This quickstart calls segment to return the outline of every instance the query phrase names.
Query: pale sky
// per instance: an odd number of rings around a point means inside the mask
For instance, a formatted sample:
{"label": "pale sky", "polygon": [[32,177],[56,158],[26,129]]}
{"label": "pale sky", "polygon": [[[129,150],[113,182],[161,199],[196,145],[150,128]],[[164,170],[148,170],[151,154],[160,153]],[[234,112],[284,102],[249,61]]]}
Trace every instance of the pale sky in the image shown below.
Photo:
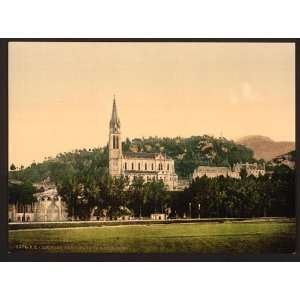
{"label": "pale sky", "polygon": [[154,136],[183,137],[206,134],[234,139],[247,135],[258,134],[267,136],[276,141],[295,141],[295,44],[264,43],[89,43],[11,42],[9,46],[9,163],[28,165],[34,160],[38,162],[49,156],[53,157],[60,152],[104,146],[108,139],[108,128],[112,107],[113,94],[115,93],[123,138]]}

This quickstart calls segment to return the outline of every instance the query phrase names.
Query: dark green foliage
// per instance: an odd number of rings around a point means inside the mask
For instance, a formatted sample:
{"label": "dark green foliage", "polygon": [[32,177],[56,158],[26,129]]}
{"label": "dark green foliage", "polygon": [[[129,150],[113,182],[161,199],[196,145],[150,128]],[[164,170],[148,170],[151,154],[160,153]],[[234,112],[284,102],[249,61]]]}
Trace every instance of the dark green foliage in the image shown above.
{"label": "dark green foliage", "polygon": [[256,178],[253,176],[242,176],[241,180],[227,177],[207,178],[206,176],[196,179],[185,191],[174,193],[172,204],[172,213],[182,217],[185,215],[189,217],[189,203],[191,203],[192,209],[192,217],[197,218],[199,215],[199,203],[201,206],[200,212],[202,217],[279,217],[284,216],[291,217],[295,217],[295,171],[283,166],[276,168],[272,176],[267,175]]}
{"label": "dark green foliage", "polygon": [[63,154],[58,155],[56,160],[51,163],[50,168],[50,177],[56,184],[58,192],[67,204],[69,216],[76,219],[88,219],[96,206],[103,205],[104,200],[101,197],[101,192],[104,193],[109,186],[109,182],[105,180],[107,176],[108,154],[106,150],[93,149],[91,152],[86,150]]}
{"label": "dark green foliage", "polygon": [[32,196],[36,191],[32,184],[28,182],[21,182],[9,181],[8,186],[8,190],[9,202],[13,204],[20,203],[25,205],[27,204],[31,204],[36,199]]}
{"label": "dark green foliage", "polygon": [[[186,178],[191,176],[195,168],[200,165],[223,166],[227,166],[232,165],[237,162],[254,162],[253,151],[244,146],[236,144],[232,141],[222,138],[216,138],[205,135],[203,136],[194,136],[187,138],[162,138],[154,137],[138,139],[134,139],[131,141],[127,138],[122,144],[124,152],[133,150],[147,152],[163,152],[174,159],[175,163],[175,169],[178,176]],[[49,158],[41,163],[37,163],[33,162],[29,167],[21,169],[17,171],[10,172],[10,178],[21,180],[26,180],[32,182],[37,182],[50,177],[54,182],[56,178],[56,173],[52,171],[60,164],[73,164],[73,161],[89,163],[93,162],[99,168],[108,168],[108,149],[105,147],[98,149],[80,150],[59,154],[54,159]]]}
{"label": "dark green foliage", "polygon": [[25,181],[33,183],[41,181],[49,177],[56,185],[59,193],[67,204],[69,216],[73,218],[88,219],[95,206],[100,204],[103,200],[99,198],[100,188],[105,190],[108,183],[104,181],[104,175],[108,173],[107,169],[108,163],[108,153],[107,148],[88,150],[84,149],[66,153],[62,153],[58,155],[53,159],[50,158],[41,163],[32,163],[29,167],[9,173],[10,179]]}
{"label": "dark green foliage", "polygon": [[[248,217],[271,216],[294,216],[295,212],[294,192],[295,182],[295,172],[284,165],[276,167],[272,176],[267,175],[257,178],[241,173],[241,180],[221,177],[210,179],[203,177],[192,182],[189,188],[182,192],[167,192],[162,181],[144,182],[138,177],[129,188],[127,178],[111,178],[108,174],[108,151],[106,147],[101,149],[83,150],[78,150],[57,155],[55,159],[48,159],[41,163],[32,163],[29,167],[10,172],[10,179],[26,182],[28,190],[31,183],[40,181],[49,177],[56,184],[58,192],[67,205],[69,218],[87,220],[93,214],[99,217],[105,216],[114,219],[122,215],[131,214],[137,217],[148,217],[155,212],[164,212],[171,209],[170,217],[189,217],[191,207],[191,217],[198,218],[201,213],[201,217]],[[253,162],[253,152],[245,147],[223,138],[217,139],[207,136],[202,137],[180,138],[155,138],[127,140],[123,143],[123,149],[129,152],[134,144],[138,151],[153,152],[163,151],[175,159],[176,172],[181,176],[185,177],[190,176],[193,171],[199,164],[220,165],[231,165],[236,162]],[[15,189],[10,190],[10,201],[15,202],[19,199]],[[31,199],[29,196],[22,199]],[[199,203],[201,207],[199,212]]]}
{"label": "dark green foliage", "polygon": [[164,184],[162,181],[150,181],[152,182],[147,182],[144,187],[145,198],[145,202],[143,214],[145,216],[150,216],[152,212],[153,213],[164,213],[166,212],[166,208],[169,207],[169,193],[168,193]]}
{"label": "dark green foliage", "polygon": [[108,165],[108,153],[107,146],[103,148],[98,148],[87,150],[86,149],[80,150],[76,150],[72,152],[67,152],[58,154],[55,158],[50,158],[40,163],[36,163],[34,162],[29,166],[20,170],[9,173],[9,178],[23,181],[27,181],[32,183],[39,182],[49,177],[52,181],[56,182],[58,178],[65,174],[68,169],[72,166],[75,168],[79,168],[83,165],[88,166],[90,165],[94,168],[103,169],[107,169]]}
{"label": "dark green foliage", "polygon": [[138,139],[134,139],[131,141],[127,138],[123,145],[123,149],[130,152],[130,148],[134,146],[136,151],[151,152],[164,152],[175,160],[175,166],[176,172],[179,177],[189,177],[197,166],[201,165],[224,166],[229,166],[239,162],[254,162],[253,151],[245,146],[237,144],[224,138],[216,138],[205,135],[203,136],[194,136],[187,138],[175,137],[177,138],[163,138],[153,137]]}
{"label": "dark green foliage", "polygon": [[32,204],[36,199],[33,195],[36,191],[36,190],[33,185],[29,182],[11,181],[9,181],[8,186],[8,195],[9,203],[12,204],[17,205],[17,204],[22,206],[23,211],[24,215],[23,218],[25,221],[25,209],[26,205]]}

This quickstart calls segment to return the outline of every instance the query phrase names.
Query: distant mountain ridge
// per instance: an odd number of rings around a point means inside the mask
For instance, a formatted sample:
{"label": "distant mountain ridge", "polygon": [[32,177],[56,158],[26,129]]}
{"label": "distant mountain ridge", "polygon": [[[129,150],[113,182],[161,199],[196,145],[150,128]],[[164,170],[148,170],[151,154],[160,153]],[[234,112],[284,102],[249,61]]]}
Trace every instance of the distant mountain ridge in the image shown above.
{"label": "distant mountain ridge", "polygon": [[239,144],[246,146],[254,151],[254,157],[257,159],[263,159],[269,161],[276,157],[294,150],[295,148],[295,142],[281,141],[277,142],[268,137],[259,135],[250,135],[241,138],[236,141]]}

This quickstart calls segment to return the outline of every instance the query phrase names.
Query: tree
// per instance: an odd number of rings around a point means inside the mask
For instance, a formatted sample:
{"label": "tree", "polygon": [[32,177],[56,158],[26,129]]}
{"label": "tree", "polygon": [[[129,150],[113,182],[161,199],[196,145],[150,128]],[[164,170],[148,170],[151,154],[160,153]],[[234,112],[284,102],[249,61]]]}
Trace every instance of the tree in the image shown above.
{"label": "tree", "polygon": [[110,205],[110,215],[113,217],[121,216],[125,213],[127,206],[127,204],[126,191],[128,184],[128,180],[125,176],[122,176],[118,177],[112,178],[111,202],[109,203]]}
{"label": "tree", "polygon": [[128,205],[129,203],[129,207],[133,210],[135,216],[138,217],[142,217],[144,212],[143,211],[145,196],[144,181],[142,177],[135,177],[132,182],[129,188],[129,195],[130,199]]}
{"label": "tree", "polygon": [[23,221],[27,221],[25,219],[26,210],[26,206],[33,203],[33,202],[37,200],[35,199],[34,194],[36,191],[32,184],[28,182],[9,182],[8,187],[9,202],[15,205],[21,205],[23,209]]}
{"label": "tree", "polygon": [[10,170],[13,171],[17,170],[16,169],[16,166],[12,163],[10,166]]}
{"label": "tree", "polygon": [[241,180],[245,180],[245,179],[247,176],[247,172],[243,167],[240,172],[240,176]]}
{"label": "tree", "polygon": [[145,195],[144,199],[145,205],[145,215],[149,216],[152,213],[158,213],[156,212],[164,213],[165,208],[168,203],[169,198],[168,195],[166,188],[162,180],[151,180],[153,181],[147,183],[145,186]]}

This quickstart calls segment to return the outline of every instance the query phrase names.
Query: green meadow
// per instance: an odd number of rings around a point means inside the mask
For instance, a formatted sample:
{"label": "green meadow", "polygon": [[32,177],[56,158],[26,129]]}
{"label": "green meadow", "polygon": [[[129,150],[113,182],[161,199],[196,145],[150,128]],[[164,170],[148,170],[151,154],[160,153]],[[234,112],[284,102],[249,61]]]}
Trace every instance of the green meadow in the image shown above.
{"label": "green meadow", "polygon": [[260,222],[254,223],[238,222],[236,223],[204,223],[170,224],[129,225],[93,227],[38,229],[14,230],[9,231],[9,244],[11,252],[24,251],[54,253],[188,253],[211,254],[257,254],[290,253],[295,252],[296,234],[296,223],[284,222]]}

